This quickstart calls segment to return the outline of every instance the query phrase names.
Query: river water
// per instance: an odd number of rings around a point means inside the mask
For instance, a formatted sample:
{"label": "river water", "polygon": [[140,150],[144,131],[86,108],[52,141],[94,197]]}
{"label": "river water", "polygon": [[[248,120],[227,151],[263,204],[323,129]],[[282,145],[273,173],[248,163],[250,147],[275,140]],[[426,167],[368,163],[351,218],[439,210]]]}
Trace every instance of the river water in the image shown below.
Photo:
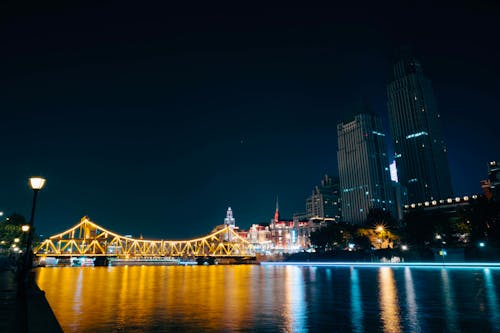
{"label": "river water", "polygon": [[479,268],[469,269],[437,268],[379,267],[373,268],[234,265],[230,266],[186,266],[75,267],[41,268],[37,270],[37,280],[65,332],[370,332],[500,332],[500,270]]}

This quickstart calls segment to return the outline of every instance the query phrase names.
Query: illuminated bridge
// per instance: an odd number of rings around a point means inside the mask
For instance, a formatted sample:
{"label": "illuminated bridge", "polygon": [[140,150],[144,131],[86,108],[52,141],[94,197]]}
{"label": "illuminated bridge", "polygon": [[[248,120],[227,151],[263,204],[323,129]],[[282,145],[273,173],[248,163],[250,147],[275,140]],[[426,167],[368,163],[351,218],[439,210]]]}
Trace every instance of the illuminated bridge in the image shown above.
{"label": "illuminated bridge", "polygon": [[194,239],[177,241],[173,240],[153,240],[137,239],[117,234],[105,229],[89,220],[88,217],[83,217],[77,225],[61,233],[51,236],[34,249],[36,256],[41,257],[66,257],[77,256],[100,257],[135,258],[164,257],[221,257],[251,259],[256,257],[254,249],[248,241],[240,237],[234,230],[234,225],[226,224],[223,228],[203,237]]}

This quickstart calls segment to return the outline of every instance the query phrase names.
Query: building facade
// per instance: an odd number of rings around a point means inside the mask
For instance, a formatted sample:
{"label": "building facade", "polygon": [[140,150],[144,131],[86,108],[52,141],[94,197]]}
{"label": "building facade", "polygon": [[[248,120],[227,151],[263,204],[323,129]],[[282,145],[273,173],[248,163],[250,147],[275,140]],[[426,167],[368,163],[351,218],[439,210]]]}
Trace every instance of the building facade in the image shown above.
{"label": "building facade", "polygon": [[369,112],[358,114],[351,122],[337,124],[338,142],[337,158],[339,171],[340,191],[342,206],[342,221],[355,224],[361,224],[365,222],[370,208],[379,208],[385,210],[390,210],[394,215],[394,205],[393,192],[391,187],[389,165],[381,122],[378,116]]}
{"label": "building facade", "polygon": [[452,187],[446,153],[446,146],[440,128],[440,115],[437,108],[430,81],[424,76],[421,65],[414,57],[404,56],[398,59],[393,66],[392,77],[387,89],[388,99],[389,122],[391,130],[396,160],[398,180],[407,190],[409,202],[424,202],[452,196]]}
{"label": "building facade", "polygon": [[485,197],[489,200],[493,200],[498,201],[499,197],[498,193],[500,188],[500,164],[495,161],[488,162],[488,178],[481,181],[481,186],[483,190]]}
{"label": "building facade", "polygon": [[336,220],[340,220],[340,203],[339,182],[338,178],[332,178],[326,174],[321,182],[321,184],[313,189],[312,194],[306,200],[306,219],[317,218],[328,218]]}
{"label": "building facade", "polygon": [[281,252],[284,253],[291,253],[300,251],[309,247],[310,244],[309,239],[310,234],[309,221],[301,221],[293,219],[292,220],[280,218],[278,201],[276,202],[276,208],[274,216],[269,225],[269,229],[271,241],[271,251],[277,253]]}

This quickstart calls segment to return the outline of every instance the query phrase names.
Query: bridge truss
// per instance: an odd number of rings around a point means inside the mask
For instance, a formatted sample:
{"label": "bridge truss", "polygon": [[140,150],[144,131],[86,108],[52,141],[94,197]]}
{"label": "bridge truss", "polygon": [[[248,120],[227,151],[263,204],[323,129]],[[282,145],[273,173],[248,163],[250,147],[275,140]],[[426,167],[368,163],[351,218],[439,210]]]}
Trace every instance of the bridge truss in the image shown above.
{"label": "bridge truss", "polygon": [[124,258],[167,257],[255,257],[254,247],[246,240],[242,238],[229,225],[204,237],[188,240],[177,241],[163,240],[151,240],[137,239],[120,235],[105,229],[91,221],[87,217],[83,217],[77,225],[59,234],[51,236],[34,249],[35,254],[40,257],[53,256],[61,257],[80,256],[96,257],[100,256]]}

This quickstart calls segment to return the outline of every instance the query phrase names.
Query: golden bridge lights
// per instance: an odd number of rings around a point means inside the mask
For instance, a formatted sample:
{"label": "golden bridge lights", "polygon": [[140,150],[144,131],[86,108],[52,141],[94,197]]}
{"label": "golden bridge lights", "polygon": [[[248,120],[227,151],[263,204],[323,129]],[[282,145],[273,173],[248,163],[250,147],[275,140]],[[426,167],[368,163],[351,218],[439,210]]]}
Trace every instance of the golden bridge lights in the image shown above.
{"label": "golden bridge lights", "polygon": [[137,239],[120,235],[105,229],[89,220],[86,216],[77,225],[59,234],[54,235],[42,242],[35,250],[36,256],[70,256],[74,255],[95,257],[100,256],[125,258],[164,257],[198,257],[202,256],[223,257],[255,258],[255,248],[245,239],[241,238],[235,230],[229,225],[206,236],[194,239],[173,241]]}

